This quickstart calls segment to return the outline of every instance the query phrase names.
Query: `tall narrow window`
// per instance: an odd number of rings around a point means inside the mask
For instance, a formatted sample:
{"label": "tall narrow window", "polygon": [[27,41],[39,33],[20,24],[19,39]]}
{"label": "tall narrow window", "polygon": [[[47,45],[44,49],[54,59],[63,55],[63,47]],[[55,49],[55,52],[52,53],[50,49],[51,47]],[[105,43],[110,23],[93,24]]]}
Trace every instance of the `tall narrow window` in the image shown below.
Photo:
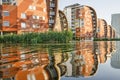
{"label": "tall narrow window", "polygon": [[3,26],[10,26],[10,25],[9,21],[3,21]]}

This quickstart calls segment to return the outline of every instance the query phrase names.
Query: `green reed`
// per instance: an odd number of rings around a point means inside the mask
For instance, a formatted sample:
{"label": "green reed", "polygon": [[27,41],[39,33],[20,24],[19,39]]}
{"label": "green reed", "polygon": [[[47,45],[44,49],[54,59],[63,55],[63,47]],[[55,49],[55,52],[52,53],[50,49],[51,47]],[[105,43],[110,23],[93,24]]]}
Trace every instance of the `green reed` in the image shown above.
{"label": "green reed", "polygon": [[67,43],[72,40],[73,35],[71,31],[56,32],[50,31],[51,32],[41,33],[31,33],[17,34],[19,35],[15,34],[11,34],[13,35],[9,34],[0,36],[0,43],[34,43],[32,44],[39,43]]}

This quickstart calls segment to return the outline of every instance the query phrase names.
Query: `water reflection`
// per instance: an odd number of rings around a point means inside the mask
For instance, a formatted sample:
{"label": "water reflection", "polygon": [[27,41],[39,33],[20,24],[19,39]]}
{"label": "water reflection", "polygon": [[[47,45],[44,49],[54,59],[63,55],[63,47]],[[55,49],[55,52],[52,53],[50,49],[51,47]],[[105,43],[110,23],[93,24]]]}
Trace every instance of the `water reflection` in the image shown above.
{"label": "water reflection", "polygon": [[[60,80],[62,76],[63,77],[89,77],[95,75],[97,72],[99,64],[104,63],[108,60],[107,59],[111,57],[114,58],[115,55],[111,52],[114,52],[116,48],[115,46],[115,42],[95,42],[87,41],[83,41],[81,42],[77,42],[70,44],[66,44],[48,45],[18,45],[20,44],[13,45],[9,45],[1,44],[0,47],[0,79],[3,80],[7,79],[8,80]],[[113,67],[112,61],[116,61],[114,60],[116,59],[111,59],[111,64]]]}

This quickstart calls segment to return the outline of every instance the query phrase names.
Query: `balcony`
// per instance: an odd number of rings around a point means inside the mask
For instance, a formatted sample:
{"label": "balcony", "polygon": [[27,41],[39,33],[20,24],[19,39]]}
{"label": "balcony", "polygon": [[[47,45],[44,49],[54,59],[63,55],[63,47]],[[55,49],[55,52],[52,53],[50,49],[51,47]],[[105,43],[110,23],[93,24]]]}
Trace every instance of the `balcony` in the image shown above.
{"label": "balcony", "polygon": [[16,1],[7,0],[3,0],[2,3],[4,5],[16,5]]}
{"label": "balcony", "polygon": [[52,3],[51,1],[50,6],[51,7],[55,7],[55,3]]}
{"label": "balcony", "polygon": [[50,11],[50,15],[52,16],[56,14],[55,13],[54,11]]}
{"label": "balcony", "polygon": [[49,20],[49,23],[52,24],[54,23],[54,20]]}

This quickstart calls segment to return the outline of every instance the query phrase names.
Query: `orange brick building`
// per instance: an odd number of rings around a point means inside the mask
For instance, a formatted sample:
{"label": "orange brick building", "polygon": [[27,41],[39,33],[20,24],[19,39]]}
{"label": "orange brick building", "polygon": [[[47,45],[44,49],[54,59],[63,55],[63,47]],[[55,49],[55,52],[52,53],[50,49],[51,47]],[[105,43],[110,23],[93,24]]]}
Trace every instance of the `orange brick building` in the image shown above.
{"label": "orange brick building", "polygon": [[97,38],[107,38],[107,22],[103,19],[98,19],[98,23],[97,32]]}
{"label": "orange brick building", "polygon": [[115,31],[112,26],[107,24],[107,22],[103,19],[98,19],[97,24],[98,22],[97,27],[97,32],[96,30],[97,35],[97,38],[101,39],[103,38],[112,39],[110,38],[115,38]]}
{"label": "orange brick building", "polygon": [[[60,11],[58,9],[58,0],[19,0],[9,1],[5,0],[7,1],[2,1],[0,4],[0,30],[1,34],[10,33],[15,33],[19,34],[22,33],[41,32],[45,32],[49,30],[58,31],[62,31],[65,25],[66,31],[68,28],[68,26],[66,18],[67,17],[63,17],[64,16],[64,14]],[[63,21],[64,21],[62,25],[60,21]],[[62,17],[64,18],[62,19],[64,20],[61,20],[61,16]],[[59,16],[59,13],[63,15],[62,16],[60,14]]]}
{"label": "orange brick building", "polygon": [[33,32],[44,32],[48,30],[48,17],[47,8],[46,4],[48,4],[43,0],[36,0],[34,1],[30,0],[32,1],[26,0],[20,0],[16,1],[3,1],[1,4],[1,24],[0,22],[1,26],[1,34],[8,33],[16,33],[20,34],[18,33]]}
{"label": "orange brick building", "polygon": [[97,16],[95,11],[92,7],[88,6],[84,6],[86,5],[82,6],[78,9],[76,11],[76,19],[80,21],[79,22],[78,26],[75,27],[77,27],[76,30],[76,37],[86,39],[90,39],[94,37],[96,37],[96,33],[97,23]]}

